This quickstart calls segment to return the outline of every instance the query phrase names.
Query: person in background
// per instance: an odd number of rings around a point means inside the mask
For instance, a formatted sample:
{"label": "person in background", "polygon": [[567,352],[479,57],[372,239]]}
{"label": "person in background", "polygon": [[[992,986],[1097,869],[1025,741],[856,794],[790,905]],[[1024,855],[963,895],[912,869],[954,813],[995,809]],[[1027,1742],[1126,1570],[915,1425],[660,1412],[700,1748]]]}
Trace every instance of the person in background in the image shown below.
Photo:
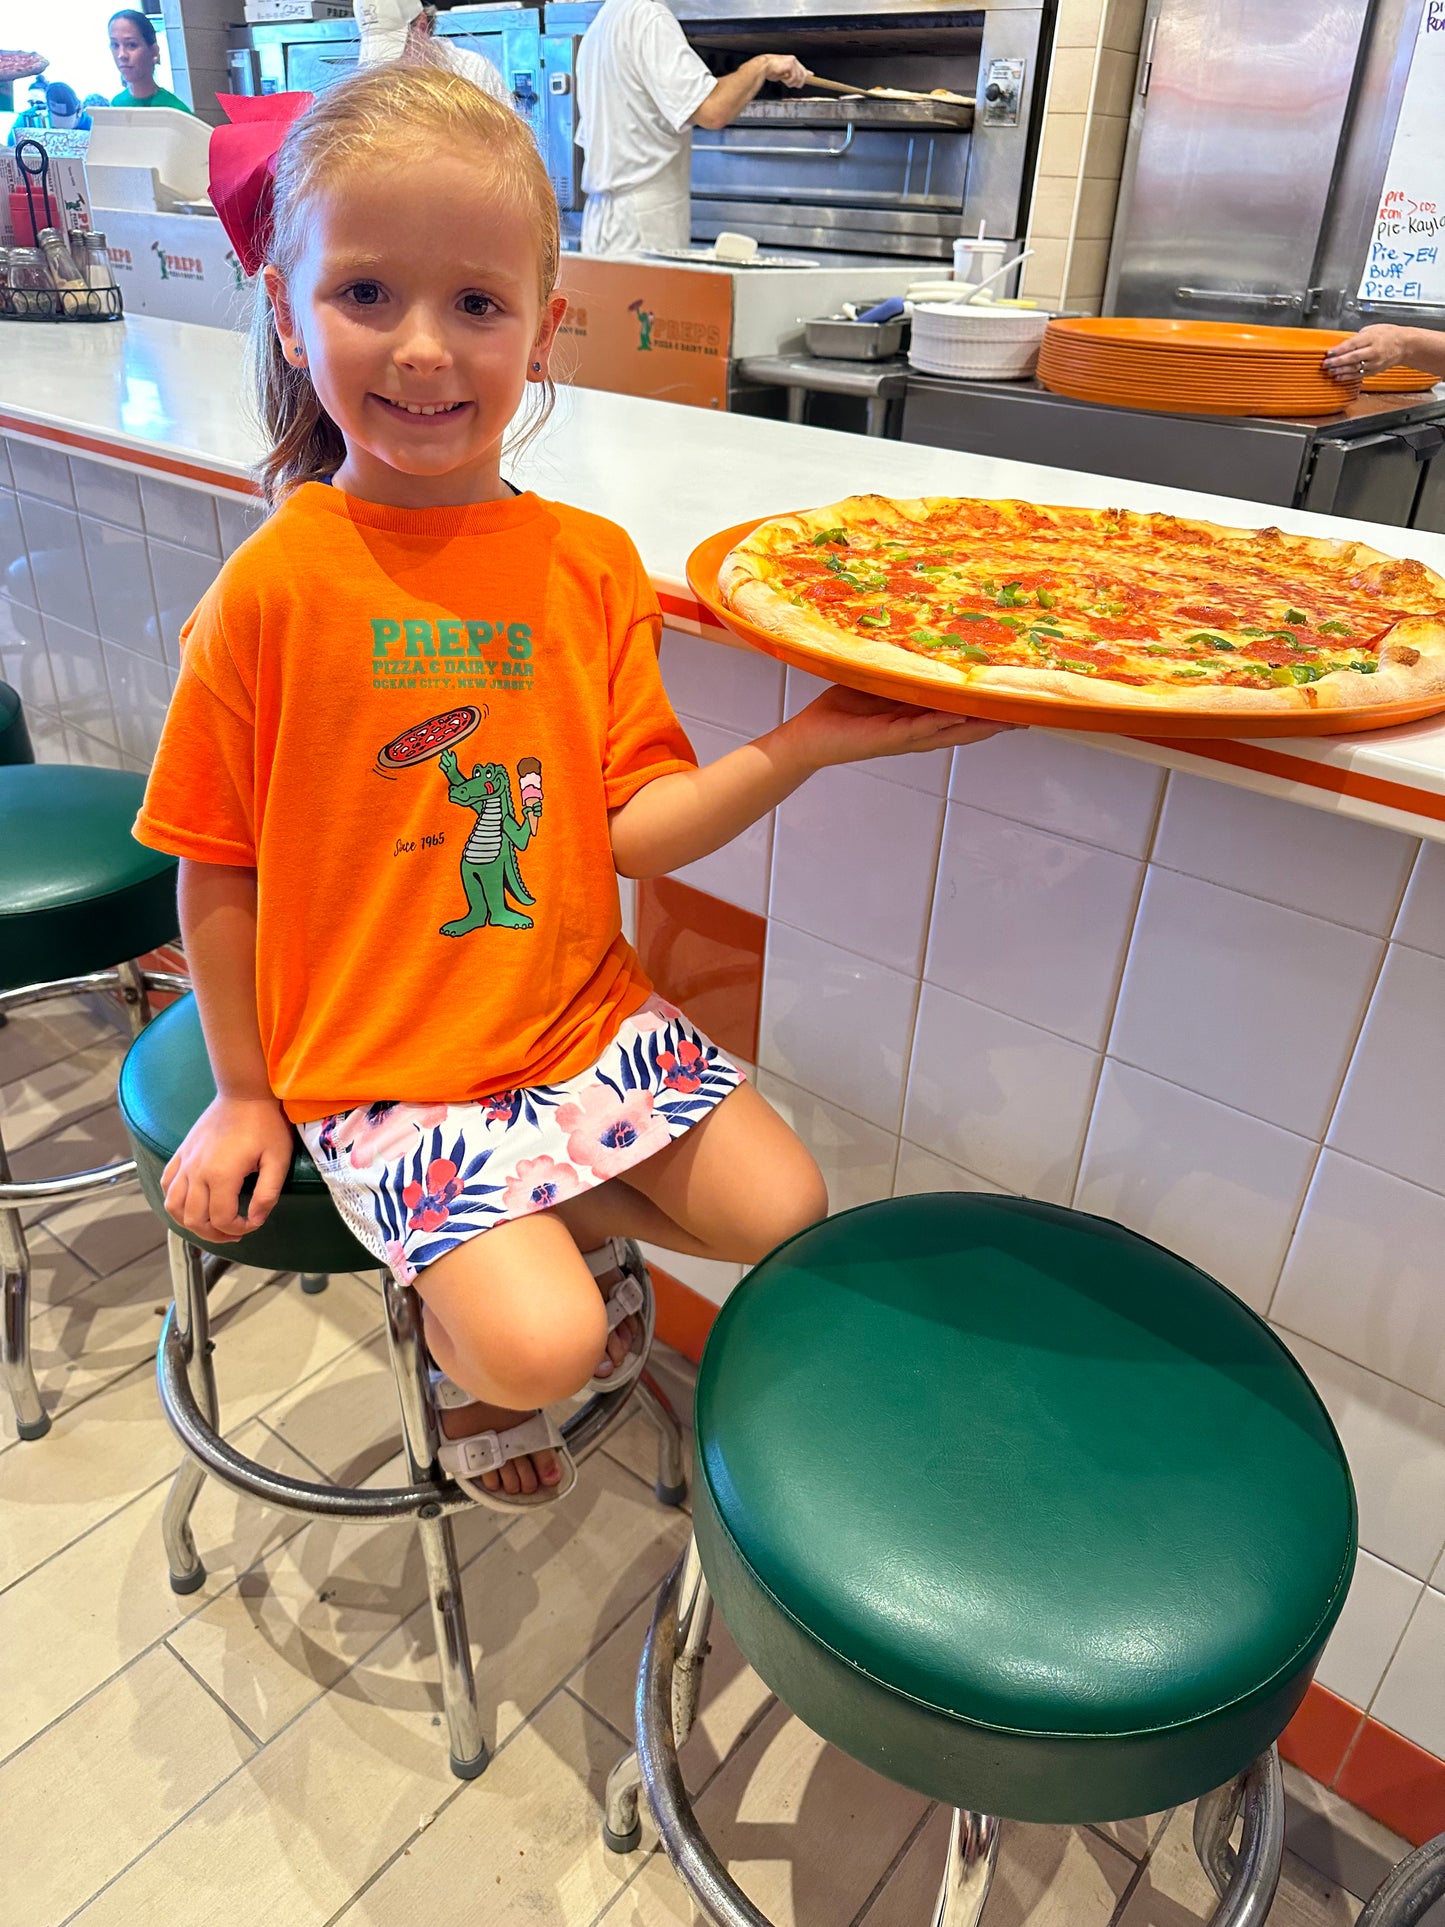
{"label": "person in background", "polygon": [[121,92],[112,98],[110,105],[116,107],[168,107],[187,113],[194,111],[175,94],[157,85],[155,74],[160,52],[154,27],[144,13],[129,9],[116,12],[108,22],[111,53],[124,85]]}
{"label": "person in background", "polygon": [[46,91],[49,126],[54,129],[85,131],[92,129],[91,117],[82,110],[80,98],[72,87],[60,80],[48,84]]}
{"label": "person in background", "polygon": [[452,44],[450,38],[435,36],[436,7],[421,0],[353,0],[353,10],[361,31],[360,63],[362,67],[402,58],[425,59],[469,79],[502,104],[513,106],[513,96],[502,74],[490,60],[475,51]]}
{"label": "person in background", "polygon": [[1326,372],[1343,380],[1377,374],[1394,367],[1409,366],[1445,379],[1445,331],[1391,324],[1373,324],[1357,332],[1327,352],[1323,364]]}
{"label": "person in background", "polygon": [[9,144],[13,145],[28,132],[49,127],[48,111],[47,84],[41,76],[36,76],[30,83],[25,107],[16,115],[9,134]]}
{"label": "person in background", "polygon": [[577,57],[579,140],[585,152],[583,183],[586,195],[581,242],[583,254],[619,254],[658,249],[687,249],[691,236],[690,203],[691,128],[718,130],[730,124],[770,79],[798,89],[810,78],[808,69],[791,54],[760,54],[719,80],[690,46],[676,17],[661,0],[607,0],[585,32]]}

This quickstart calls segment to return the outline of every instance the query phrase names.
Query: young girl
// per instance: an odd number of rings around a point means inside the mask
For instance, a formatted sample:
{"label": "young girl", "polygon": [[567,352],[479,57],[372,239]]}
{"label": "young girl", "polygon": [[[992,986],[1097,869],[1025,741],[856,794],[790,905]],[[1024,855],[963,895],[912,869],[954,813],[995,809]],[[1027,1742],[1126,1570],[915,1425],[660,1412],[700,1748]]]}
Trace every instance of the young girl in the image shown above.
{"label": "young girl", "polygon": [[282,1188],[298,1127],[349,1227],[422,1298],[450,1471],[493,1504],[539,1504],[561,1495],[576,1476],[543,1409],[588,1385],[622,1384],[642,1362],[651,1311],[632,1238],[699,1256],[749,1263],[827,1211],[825,1186],[810,1154],[720,1049],[654,992],[621,932],[617,876],[656,877],[718,849],[824,765],[980,740],[990,727],[834,689],[757,741],[700,770],[665,698],[658,671],[659,605],[628,537],[601,518],[512,489],[499,470],[504,439],[529,383],[545,398],[561,316],[557,205],[525,123],[456,75],[395,65],[365,70],[324,93],[285,133],[268,219],[217,193],[239,252],[265,261],[258,341],[271,518],[230,560],[188,625],[182,672],[135,834],[180,858],[180,915],[218,1093],[165,1172],[167,1210],[190,1231],[234,1239],[262,1223]]}

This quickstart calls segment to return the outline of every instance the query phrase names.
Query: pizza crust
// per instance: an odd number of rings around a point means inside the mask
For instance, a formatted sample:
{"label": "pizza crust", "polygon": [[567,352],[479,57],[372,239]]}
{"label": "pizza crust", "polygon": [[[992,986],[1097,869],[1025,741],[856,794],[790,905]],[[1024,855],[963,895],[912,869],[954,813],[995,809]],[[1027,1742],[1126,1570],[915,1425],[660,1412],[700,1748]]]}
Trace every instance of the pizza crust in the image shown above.
{"label": "pizza crust", "polygon": [[1276,528],[1249,530],[1164,514],[1143,516],[1131,511],[1096,511],[997,499],[980,503],[1009,521],[1023,513],[1032,525],[1041,517],[1064,531],[1116,517],[1123,526],[1145,522],[1153,533],[1219,550],[1242,549],[1257,559],[1262,544],[1271,549],[1360,566],[1351,585],[1376,593],[1437,599],[1441,613],[1410,615],[1397,620],[1378,647],[1379,667],[1373,675],[1346,670],[1327,673],[1314,683],[1253,688],[1223,683],[1183,689],[1162,682],[1145,686],[1049,667],[966,665],[936,661],[890,642],[864,638],[793,602],[773,587],[774,555],[789,554],[826,530],[866,522],[905,532],[955,506],[957,497],[893,498],[863,494],[764,522],[729,553],[719,569],[719,591],[726,606],[777,640],[820,657],[819,673],[847,666],[905,675],[925,692],[931,686],[956,697],[966,690],[1072,708],[1083,706],[1172,713],[1302,714],[1337,708],[1364,709],[1445,695],[1445,580],[1416,560],[1391,556],[1353,538],[1323,538],[1286,533]]}

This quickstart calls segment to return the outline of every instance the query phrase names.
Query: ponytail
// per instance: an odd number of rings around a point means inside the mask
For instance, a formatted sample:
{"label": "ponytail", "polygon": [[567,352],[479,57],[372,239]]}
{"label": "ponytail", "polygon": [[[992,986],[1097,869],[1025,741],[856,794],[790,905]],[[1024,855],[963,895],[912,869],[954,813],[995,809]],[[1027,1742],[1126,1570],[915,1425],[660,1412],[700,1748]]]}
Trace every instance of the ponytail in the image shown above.
{"label": "ponytail", "polygon": [[307,481],[325,481],[341,466],[346,453],[342,434],[322,406],[306,369],[287,360],[262,279],[258,277],[249,339],[248,358],[252,392],[269,452],[257,466],[256,477],[268,508],[274,508],[285,495]]}

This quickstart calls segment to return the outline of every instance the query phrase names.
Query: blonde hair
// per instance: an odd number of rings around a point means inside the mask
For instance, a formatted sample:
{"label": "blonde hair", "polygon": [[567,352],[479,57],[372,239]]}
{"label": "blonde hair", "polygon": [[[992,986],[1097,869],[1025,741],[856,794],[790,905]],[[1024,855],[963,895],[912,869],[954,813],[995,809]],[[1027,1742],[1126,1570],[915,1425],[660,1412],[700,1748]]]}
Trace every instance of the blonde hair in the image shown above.
{"label": "blonde hair", "polygon": [[[543,309],[556,288],[560,265],[560,228],[555,194],[532,134],[518,115],[471,82],[428,59],[371,65],[333,85],[293,124],[278,153],[270,233],[265,246],[266,259],[289,283],[302,256],[311,205],[340,180],[369,166],[448,150],[492,167],[500,188],[534,218],[538,244],[538,292]],[[250,339],[251,372],[258,409],[269,450],[256,471],[268,507],[305,482],[328,478],[345,460],[342,433],[323,408],[305,367],[289,362],[278,336],[262,278],[258,276]],[[556,394],[550,378],[538,385],[542,396],[514,449],[535,436],[550,413]]]}

